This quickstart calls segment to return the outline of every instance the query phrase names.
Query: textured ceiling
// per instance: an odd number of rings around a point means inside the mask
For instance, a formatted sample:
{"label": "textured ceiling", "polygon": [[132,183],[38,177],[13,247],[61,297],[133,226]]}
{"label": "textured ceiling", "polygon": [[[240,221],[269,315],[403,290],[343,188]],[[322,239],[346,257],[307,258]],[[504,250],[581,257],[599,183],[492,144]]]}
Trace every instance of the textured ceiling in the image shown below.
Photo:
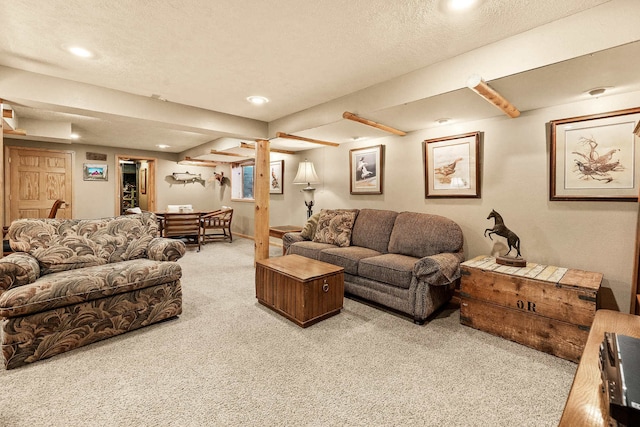
{"label": "textured ceiling", "polygon": [[[0,18],[0,65],[145,96],[158,95],[172,102],[269,122],[372,86],[607,2],[603,0],[485,0],[468,14],[446,14],[440,1],[338,0],[165,0],[161,1],[99,0],[21,0],[2,3]],[[103,122],[86,131],[94,138],[83,142],[113,145],[116,139],[101,140],[109,131]],[[96,58],[86,60],[72,57],[63,48],[72,44],[79,44],[96,52]],[[184,135],[173,132],[168,138],[185,138],[184,146],[193,146],[212,139],[211,135]],[[254,94],[266,96],[272,101],[261,107],[250,105],[244,98]],[[143,125],[130,130],[141,141],[145,139]],[[163,136],[149,130],[148,140],[162,140]],[[128,141],[125,136],[116,134],[118,141]]]}

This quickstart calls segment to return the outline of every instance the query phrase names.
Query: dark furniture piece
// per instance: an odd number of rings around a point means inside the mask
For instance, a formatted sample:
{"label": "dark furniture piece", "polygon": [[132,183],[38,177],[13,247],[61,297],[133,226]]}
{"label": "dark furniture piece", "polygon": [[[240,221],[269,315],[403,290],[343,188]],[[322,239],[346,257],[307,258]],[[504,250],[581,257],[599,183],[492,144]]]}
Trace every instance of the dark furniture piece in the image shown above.
{"label": "dark furniture piece", "polygon": [[255,281],[256,287],[256,296],[259,302],[275,311],[304,328],[339,313],[343,306],[344,294],[344,268],[296,255],[289,255],[257,261]]}

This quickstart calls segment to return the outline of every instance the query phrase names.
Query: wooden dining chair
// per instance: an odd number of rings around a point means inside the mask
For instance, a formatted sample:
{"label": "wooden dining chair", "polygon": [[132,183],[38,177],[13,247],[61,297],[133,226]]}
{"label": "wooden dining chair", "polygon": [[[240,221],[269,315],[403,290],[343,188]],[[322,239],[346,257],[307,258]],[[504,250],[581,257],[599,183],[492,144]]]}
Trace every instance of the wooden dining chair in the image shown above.
{"label": "wooden dining chair", "polygon": [[55,218],[58,210],[65,202],[65,201],[59,199],[55,201],[48,215],[48,218]]}
{"label": "wooden dining chair", "polygon": [[165,213],[163,216],[163,236],[170,238],[178,238],[183,240],[188,245],[198,246],[198,253],[201,247],[200,232],[200,213]]}
{"label": "wooden dining chair", "polygon": [[232,241],[231,225],[233,216],[233,209],[228,208],[201,215],[200,221],[201,223],[201,238],[203,244],[209,241],[224,240]]}

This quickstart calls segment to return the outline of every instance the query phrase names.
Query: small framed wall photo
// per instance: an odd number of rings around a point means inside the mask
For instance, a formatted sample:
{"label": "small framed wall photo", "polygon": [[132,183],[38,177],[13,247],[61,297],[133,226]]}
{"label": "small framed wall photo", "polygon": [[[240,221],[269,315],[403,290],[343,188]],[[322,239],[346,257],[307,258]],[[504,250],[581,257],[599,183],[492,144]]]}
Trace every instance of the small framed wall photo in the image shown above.
{"label": "small framed wall photo", "polygon": [[378,145],[376,146],[368,147],[350,150],[350,193],[355,195],[362,194],[383,194],[384,149],[384,145]]}
{"label": "small framed wall photo", "polygon": [[284,164],[284,160],[280,160],[276,161],[270,161],[270,194],[283,194],[283,184]]}
{"label": "small framed wall photo", "polygon": [[84,163],[83,166],[83,179],[86,181],[107,181],[107,164],[88,164]]}
{"label": "small framed wall photo", "polygon": [[636,132],[640,117],[640,107],[600,114],[550,121],[550,200],[616,201],[637,201],[640,181],[638,174],[639,156],[636,146],[640,137]]}
{"label": "small framed wall photo", "polygon": [[470,133],[434,139],[424,141],[425,165],[425,198],[480,198],[481,193],[480,178],[480,132],[472,132]]}

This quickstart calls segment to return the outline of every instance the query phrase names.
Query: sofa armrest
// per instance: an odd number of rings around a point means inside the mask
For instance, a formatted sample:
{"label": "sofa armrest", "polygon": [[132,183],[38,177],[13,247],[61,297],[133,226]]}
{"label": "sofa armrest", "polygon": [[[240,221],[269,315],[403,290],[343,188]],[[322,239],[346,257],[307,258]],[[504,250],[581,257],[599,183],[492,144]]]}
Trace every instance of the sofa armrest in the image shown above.
{"label": "sofa armrest", "polygon": [[0,259],[0,292],[16,287],[35,282],[40,276],[40,268],[37,259],[27,253],[21,252],[16,252]]}
{"label": "sofa armrest", "polygon": [[159,261],[176,261],[185,255],[186,250],[186,246],[183,242],[179,240],[160,237],[155,237],[150,241],[147,252],[149,259]]}
{"label": "sofa armrest", "polygon": [[414,265],[413,272],[417,279],[430,285],[439,286],[446,285],[456,280],[460,277],[460,263],[464,261],[464,253],[462,251],[455,253],[443,253],[421,258]]}
{"label": "sofa armrest", "polygon": [[302,241],[303,241],[307,240],[303,237],[301,232],[288,232],[290,233],[285,233],[282,238],[284,251],[286,252],[291,244]]}

